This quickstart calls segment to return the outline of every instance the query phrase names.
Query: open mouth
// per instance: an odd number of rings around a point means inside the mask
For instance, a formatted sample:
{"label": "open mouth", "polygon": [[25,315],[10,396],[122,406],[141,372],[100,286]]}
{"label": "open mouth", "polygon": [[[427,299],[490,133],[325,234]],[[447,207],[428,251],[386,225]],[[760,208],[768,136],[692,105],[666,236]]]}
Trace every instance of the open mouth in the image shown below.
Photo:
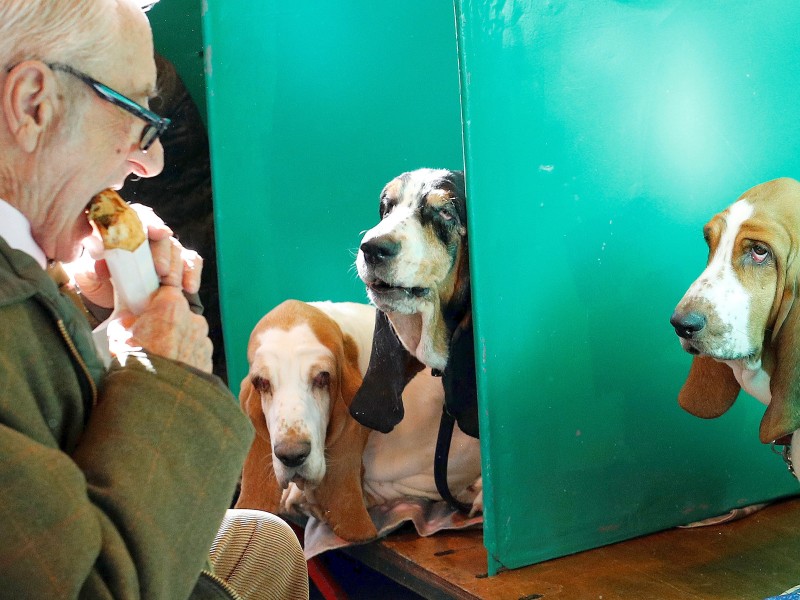
{"label": "open mouth", "polygon": [[692,355],[698,355],[702,353],[691,341],[684,338],[679,338],[680,344],[684,351]]}
{"label": "open mouth", "polygon": [[706,356],[720,362],[735,361],[742,361],[746,364],[760,365],[760,352],[756,349],[748,349],[745,351],[736,351],[721,349],[711,349],[688,340],[682,338],[680,341],[683,349],[688,353],[694,356]]}
{"label": "open mouth", "polygon": [[305,490],[306,486],[314,487],[319,484],[319,481],[308,479],[304,474],[299,471],[290,469],[286,471],[275,471],[275,475],[279,485],[283,489],[287,489],[290,483],[294,483],[300,490]]}
{"label": "open mouth", "polygon": [[393,286],[382,280],[377,279],[367,284],[368,288],[379,295],[392,294],[402,294],[408,297],[422,298],[428,295],[430,291],[430,288],[418,287],[409,287]]}

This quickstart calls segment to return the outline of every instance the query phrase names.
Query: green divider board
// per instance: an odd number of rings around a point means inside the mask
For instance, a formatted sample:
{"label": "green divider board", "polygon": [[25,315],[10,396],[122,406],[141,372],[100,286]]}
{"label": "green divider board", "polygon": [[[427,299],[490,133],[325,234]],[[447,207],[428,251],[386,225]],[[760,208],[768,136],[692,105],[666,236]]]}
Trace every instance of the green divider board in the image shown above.
{"label": "green divider board", "polygon": [[246,349],[249,334],[260,317],[284,299],[367,301],[353,264],[362,232],[378,222],[378,196],[385,183],[403,171],[425,166],[459,169],[463,164],[457,59],[453,5],[449,2],[405,1],[401,4],[365,0],[292,2],[232,0],[209,0],[204,19],[207,91],[222,309],[231,386],[238,392],[238,383],[247,372]]}
{"label": "green divider board", "polygon": [[502,3],[456,0],[463,103],[486,505],[485,540],[493,573],[647,533],[798,491],[780,458],[758,442],[758,424],[765,408],[744,393],[732,410],[719,420],[703,421],[682,412],[675,399],[690,365],[668,321],[674,307],[704,266],[707,253],[701,234],[703,223],[753,185],[780,176],[800,177],[800,134],[798,40],[800,13],[794,0],[680,2],[676,0],[512,1]]}
{"label": "green divider board", "polygon": [[161,0],[147,13],[152,26],[156,51],[172,62],[197,106],[202,118],[206,120],[206,99],[204,73],[203,41],[201,13],[203,0]]}

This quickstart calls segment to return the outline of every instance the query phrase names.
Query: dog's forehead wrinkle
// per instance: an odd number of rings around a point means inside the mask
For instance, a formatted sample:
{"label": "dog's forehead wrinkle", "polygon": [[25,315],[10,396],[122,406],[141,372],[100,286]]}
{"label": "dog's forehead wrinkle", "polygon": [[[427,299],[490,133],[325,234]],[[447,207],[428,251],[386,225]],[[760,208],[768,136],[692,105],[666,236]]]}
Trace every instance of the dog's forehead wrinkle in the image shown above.
{"label": "dog's forehead wrinkle", "polygon": [[430,178],[416,172],[413,178],[407,181],[400,192],[400,203],[410,206],[416,211],[420,211],[424,206],[430,193],[440,190]]}
{"label": "dog's forehead wrinkle", "polygon": [[314,407],[312,403],[308,401],[306,394],[296,393],[289,395],[285,395],[271,405],[266,421],[275,423],[275,427],[269,426],[270,431],[278,437],[282,437],[291,427],[298,427],[307,433],[309,429],[306,424],[310,416],[314,411]]}
{"label": "dog's forehead wrinkle", "polygon": [[390,211],[385,214],[383,219],[365,233],[362,243],[368,241],[380,236],[389,234],[398,235],[398,232],[402,231],[404,225],[407,221],[412,220],[414,215],[413,208],[405,204],[396,204]]}
{"label": "dog's forehead wrinkle", "polygon": [[744,222],[754,214],[754,206],[748,199],[744,198],[739,200],[729,207],[725,216],[725,230],[722,237],[730,236],[734,239]]}
{"label": "dog's forehead wrinkle", "polygon": [[697,281],[697,287],[717,287],[723,281],[737,278],[733,265],[736,240],[743,224],[753,213],[753,205],[746,200],[739,200],[721,214],[723,229],[708,265]]}
{"label": "dog's forehead wrinkle", "polygon": [[[279,329],[271,329],[261,333],[260,342],[254,357],[252,371],[268,374],[271,387],[270,411],[283,414],[292,402],[291,394],[301,387],[310,388],[309,374],[313,366],[321,364],[328,364],[334,359],[331,350],[321,343],[312,332],[308,325],[304,323],[287,330]],[[290,396],[288,400],[284,397],[288,392]]]}
{"label": "dog's forehead wrinkle", "polygon": [[292,354],[299,357],[315,355],[331,355],[331,351],[321,343],[309,325],[305,322],[294,325],[287,329],[273,328],[267,329],[259,335],[259,343],[255,352],[257,358],[271,358],[274,364],[276,356],[285,356],[289,347]]}

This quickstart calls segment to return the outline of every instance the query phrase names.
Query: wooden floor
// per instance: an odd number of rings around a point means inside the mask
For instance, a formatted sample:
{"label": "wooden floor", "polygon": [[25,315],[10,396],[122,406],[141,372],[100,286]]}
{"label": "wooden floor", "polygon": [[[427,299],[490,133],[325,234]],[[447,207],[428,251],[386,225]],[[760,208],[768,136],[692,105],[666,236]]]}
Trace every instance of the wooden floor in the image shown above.
{"label": "wooden floor", "polygon": [[800,583],[800,497],[777,503],[741,520],[723,525],[692,529],[674,529],[543,563],[486,577],[486,553],[479,530],[444,532],[422,539],[412,531],[395,533],[379,542],[348,548],[346,553],[429,599],[552,600],[758,600],[778,594]]}

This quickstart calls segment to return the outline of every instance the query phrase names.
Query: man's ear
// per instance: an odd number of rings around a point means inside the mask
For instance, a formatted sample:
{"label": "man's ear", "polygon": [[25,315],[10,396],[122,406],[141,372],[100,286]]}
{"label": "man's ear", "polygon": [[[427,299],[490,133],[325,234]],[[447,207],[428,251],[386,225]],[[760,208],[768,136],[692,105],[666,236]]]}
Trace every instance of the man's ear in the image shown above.
{"label": "man's ear", "polygon": [[403,419],[404,411],[401,394],[407,384],[424,366],[404,348],[384,312],[377,310],[371,355],[369,365],[361,386],[350,404],[350,413],[356,421],[365,426],[387,434]]}
{"label": "man's ear", "polygon": [[43,133],[53,124],[58,98],[56,91],[57,83],[51,70],[43,62],[30,60],[18,64],[7,73],[2,89],[2,97],[3,115],[11,135],[25,152],[31,153],[39,146],[43,138]]}

